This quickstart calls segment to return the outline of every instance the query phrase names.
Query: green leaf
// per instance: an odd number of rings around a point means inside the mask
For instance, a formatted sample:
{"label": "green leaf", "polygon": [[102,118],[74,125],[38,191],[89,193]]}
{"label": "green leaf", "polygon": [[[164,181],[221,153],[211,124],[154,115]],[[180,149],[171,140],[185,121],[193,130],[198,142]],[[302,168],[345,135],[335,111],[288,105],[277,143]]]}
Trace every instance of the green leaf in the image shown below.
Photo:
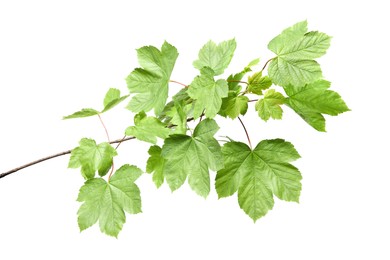
{"label": "green leaf", "polygon": [[175,47],[166,42],[162,46],[161,51],[152,46],[146,46],[137,50],[139,64],[144,68],[136,68],[126,79],[130,93],[135,94],[130,101],[127,107],[132,111],[137,113],[143,111],[147,112],[154,108],[154,111],[156,115],[161,113],[165,105],[168,95],[168,83],[175,63],[178,56],[178,53]]}
{"label": "green leaf", "polygon": [[80,189],[77,201],[83,202],[78,211],[78,224],[81,232],[99,221],[100,231],[111,236],[117,237],[123,226],[126,220],[125,212],[132,214],[136,214],[141,212],[141,203],[140,190],[134,182],[142,173],[140,169],[134,166],[124,165],[113,174],[108,183],[103,178],[95,178],[86,181]]}
{"label": "green leaf", "polygon": [[168,184],[173,192],[181,186],[182,186],[188,175],[188,182],[191,188],[200,196],[207,197],[210,191],[210,182],[209,169],[216,171],[223,167],[223,160],[219,144],[213,137],[219,128],[213,119],[205,119],[196,126],[193,136],[181,135],[172,135],[166,139],[162,148],[161,156],[167,160],[164,166],[164,175]]}
{"label": "green leaf", "polygon": [[67,116],[63,117],[63,119],[67,119],[80,118],[94,116],[107,111],[114,107],[127,98],[130,95],[127,95],[120,97],[120,90],[114,88],[110,88],[106,94],[105,98],[104,99],[104,109],[100,112],[94,109],[90,108],[85,108],[79,111]]}
{"label": "green leaf", "polygon": [[96,110],[91,108],[83,108],[83,109],[70,115],[66,116],[63,117],[63,119],[83,118],[86,117],[94,116],[99,114],[99,111]]}
{"label": "green leaf", "polygon": [[222,98],[222,103],[221,108],[218,114],[224,117],[229,117],[233,119],[237,118],[240,114],[245,115],[247,111],[248,107],[248,102],[249,100],[247,96],[245,96],[239,95],[239,90],[238,92],[234,91],[229,91],[228,97],[223,99]]}
{"label": "green leaf", "polygon": [[300,85],[312,82],[321,78],[322,76],[322,72],[320,66],[316,61],[312,60],[289,60],[277,57],[269,63],[268,73],[274,83],[281,86],[286,86],[290,84],[295,85]]}
{"label": "green leaf", "polygon": [[282,117],[283,111],[281,107],[281,106],[285,101],[285,97],[280,93],[272,89],[270,89],[265,94],[263,99],[261,99],[256,103],[255,108],[258,113],[259,117],[265,121],[266,121],[271,117],[274,119],[281,119]]}
{"label": "green leaf", "polygon": [[104,108],[102,111],[102,113],[107,111],[111,109],[120,103],[128,97],[130,95],[126,95],[121,97],[120,94],[120,89],[110,88],[106,94],[105,98],[104,99]]}
{"label": "green leaf", "polygon": [[158,119],[154,117],[148,117],[143,111],[139,113],[134,117],[134,122],[135,126],[131,126],[126,129],[125,134],[128,136],[133,136],[140,140],[152,143],[152,144],[156,144],[157,140],[157,137],[164,139],[168,137],[171,132],[169,128]]}
{"label": "green leaf", "polygon": [[158,189],[163,184],[164,180],[164,171],[166,160],[161,156],[161,152],[162,150],[159,146],[155,145],[151,146],[148,152],[150,156],[148,160],[147,161],[146,172],[149,173],[153,173],[153,181]]}
{"label": "green leaf", "polygon": [[267,89],[272,86],[272,81],[270,80],[268,76],[262,76],[262,71],[258,72],[249,77],[248,78],[248,91],[249,93],[253,93],[258,95],[262,95],[262,91]]}
{"label": "green leaf", "polygon": [[269,210],[273,208],[274,203],[273,194],[282,200],[298,202],[301,188],[301,175],[297,168],[289,163],[300,157],[292,144],[281,139],[275,139],[273,140],[263,140],[252,151],[246,144],[239,142],[228,142],[222,147],[222,151],[224,158],[224,168],[218,171],[216,179],[215,185],[219,198],[230,196],[238,191],[238,201],[241,208],[255,221],[266,214]]}
{"label": "green leaf", "polygon": [[194,67],[201,70],[205,67],[208,67],[212,69],[214,73],[213,76],[219,75],[223,73],[230,63],[236,48],[236,43],[235,39],[230,39],[232,40],[224,41],[217,45],[217,44],[212,41],[210,41],[204,45],[200,51],[199,50],[198,60],[193,62]]}
{"label": "green leaf", "polygon": [[166,112],[166,115],[170,118],[169,122],[176,126],[173,127],[175,135],[176,134],[186,134],[187,130],[187,114],[189,106],[184,106],[183,108],[182,102],[174,102],[174,106],[172,106],[170,110]]}
{"label": "green leaf", "polygon": [[307,84],[319,79],[322,77],[322,72],[320,66],[314,59],[321,57],[325,54],[330,45],[331,37],[323,33],[314,31],[307,33],[307,22],[303,21],[285,30],[271,41],[267,47],[277,55],[269,64],[268,73],[274,83],[281,86],[285,86],[290,85],[299,86]]}
{"label": "green leaf", "polygon": [[322,114],[326,114],[334,116],[344,112],[349,111],[349,109],[339,94],[328,89],[330,86],[330,82],[323,80],[318,80],[318,81],[298,87],[291,86],[291,85],[284,87],[286,94],[289,96],[286,100],[286,104],[291,108],[299,115],[310,125],[318,131],[325,131],[325,119]]}
{"label": "green leaf", "polygon": [[206,67],[201,69],[201,75],[196,77],[190,85],[190,87],[188,90],[188,95],[195,100],[195,104],[193,113],[194,119],[198,119],[205,109],[205,114],[207,118],[214,118],[217,114],[221,107],[223,98],[228,96],[228,86],[226,81],[221,79],[215,81],[213,77],[214,73],[210,68]]}
{"label": "green leaf", "polygon": [[97,170],[100,176],[104,176],[108,172],[112,165],[113,157],[117,155],[116,151],[109,143],[105,142],[101,143],[98,146],[93,139],[84,138],[79,141],[79,146],[72,150],[68,166],[70,168],[77,168],[81,167],[81,172],[82,176],[86,179],[91,179],[95,177],[95,173]]}

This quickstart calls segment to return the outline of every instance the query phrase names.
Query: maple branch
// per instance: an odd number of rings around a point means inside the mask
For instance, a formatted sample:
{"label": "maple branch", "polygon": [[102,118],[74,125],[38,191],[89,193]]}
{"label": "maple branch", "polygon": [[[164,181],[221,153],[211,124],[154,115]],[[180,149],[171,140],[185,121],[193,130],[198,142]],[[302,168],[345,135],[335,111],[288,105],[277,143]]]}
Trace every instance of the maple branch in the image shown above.
{"label": "maple branch", "polygon": [[246,134],[250,148],[252,149],[252,146],[250,138],[247,130],[243,122],[240,117],[237,117],[239,120]]}
{"label": "maple branch", "polygon": [[[29,167],[34,165],[45,161],[51,159],[65,155],[70,154],[72,150],[69,150],[51,155],[31,162],[5,172],[0,174],[0,179],[25,168]],[[125,137],[112,141],[108,142],[111,144],[118,144],[115,149],[117,149],[121,143],[131,140],[136,138],[133,136],[128,137],[124,136]],[[187,118],[187,122],[193,121],[194,119],[192,116],[191,118]],[[167,128],[171,128],[175,126],[176,125],[171,125]]]}
{"label": "maple branch", "polygon": [[[70,154],[72,150],[68,150],[62,152],[45,157],[42,158],[23,165],[0,174],[0,178],[6,177],[6,176],[16,172],[23,169],[34,165],[45,161],[51,159],[65,155]],[[123,142],[130,140],[135,139],[135,137],[128,137],[126,138],[117,139],[108,143],[113,144],[118,143],[118,145]]]}
{"label": "maple branch", "polygon": [[260,99],[253,99],[251,100],[247,101],[249,102],[255,102],[259,100]]}

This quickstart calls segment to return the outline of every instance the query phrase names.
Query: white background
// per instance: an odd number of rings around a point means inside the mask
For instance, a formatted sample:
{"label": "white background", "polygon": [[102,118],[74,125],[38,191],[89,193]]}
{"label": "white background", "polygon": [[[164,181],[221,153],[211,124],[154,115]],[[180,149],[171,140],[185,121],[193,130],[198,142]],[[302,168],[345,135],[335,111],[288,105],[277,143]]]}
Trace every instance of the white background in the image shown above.
{"label": "white background", "polygon": [[[110,86],[127,91],[124,79],[137,64],[135,49],[145,45],[161,46],[165,39],[176,46],[180,53],[172,79],[189,84],[197,72],[191,65],[202,45],[208,40],[220,41],[236,37],[238,44],[235,56],[225,76],[238,71],[255,57],[262,57],[262,63],[273,56],[265,45],[285,28],[301,20],[308,19],[309,29],[323,31],[333,36],[332,45],[326,56],[320,60],[325,77],[333,83],[332,88],[341,94],[352,111],[336,117],[327,117],[327,133],[317,133],[286,107],[283,121],[260,122],[252,105],[244,119],[254,144],[263,139],[281,137],[294,143],[303,158],[296,162],[303,175],[303,188],[300,204],[276,201],[274,209],[255,224],[239,208],[236,196],[219,200],[213,190],[206,201],[191,191],[187,185],[172,194],[166,186],[157,190],[146,173],[137,182],[142,192],[143,214],[127,215],[127,223],[117,239],[102,235],[96,225],[80,234],[75,216],[79,205],[75,200],[83,180],[77,170],[67,170],[68,156],[60,157],[21,171],[0,180],[0,259],[122,259],[390,259],[390,217],[389,208],[390,190],[389,151],[389,104],[389,48],[388,25],[390,21],[386,1],[169,1],[69,1],[0,1],[0,173],[38,158],[75,147],[81,137],[95,138],[98,142],[105,141],[105,135],[97,118],[62,121],[61,117],[84,107],[101,108],[104,95]],[[120,146],[116,164],[133,163],[144,169],[149,144],[131,141]],[[132,124],[132,113],[122,108],[124,104],[103,116],[113,139],[122,137],[124,128]],[[228,135],[245,143],[245,136],[238,122],[219,118],[221,128],[220,135]],[[171,84],[171,89],[178,90],[180,86]]]}

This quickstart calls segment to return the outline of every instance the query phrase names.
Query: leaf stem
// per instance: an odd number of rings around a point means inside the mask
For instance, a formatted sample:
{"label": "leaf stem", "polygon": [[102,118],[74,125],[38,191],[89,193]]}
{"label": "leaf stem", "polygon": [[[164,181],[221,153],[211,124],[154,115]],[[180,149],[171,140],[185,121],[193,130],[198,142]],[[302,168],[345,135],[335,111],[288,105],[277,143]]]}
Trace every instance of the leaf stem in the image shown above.
{"label": "leaf stem", "polygon": [[[104,123],[99,113],[98,115],[99,119],[105,131],[107,137],[108,143],[110,143],[110,139],[109,134],[107,128]],[[114,160],[112,160],[112,164],[110,173],[108,177],[108,183],[113,173],[115,168],[114,164]],[[117,147],[119,146],[121,142],[119,142],[117,146]]]}
{"label": "leaf stem", "polygon": [[98,116],[98,117],[105,131],[108,141],[109,142],[110,142],[110,138],[108,132],[108,131],[99,113]]}
{"label": "leaf stem", "polygon": [[262,69],[261,70],[261,71],[265,71],[264,70],[270,61],[271,61],[275,58],[270,58],[272,59],[267,60]]}
{"label": "leaf stem", "polygon": [[250,148],[252,149],[252,146],[250,138],[247,130],[243,122],[239,116],[238,118],[246,134]]}
{"label": "leaf stem", "polygon": [[248,85],[249,85],[249,83],[245,81],[235,80],[227,80],[227,82],[233,82],[242,83]]}
{"label": "leaf stem", "polygon": [[189,86],[183,83],[173,80],[169,80],[169,82],[175,83],[183,86],[187,88],[189,87]]}

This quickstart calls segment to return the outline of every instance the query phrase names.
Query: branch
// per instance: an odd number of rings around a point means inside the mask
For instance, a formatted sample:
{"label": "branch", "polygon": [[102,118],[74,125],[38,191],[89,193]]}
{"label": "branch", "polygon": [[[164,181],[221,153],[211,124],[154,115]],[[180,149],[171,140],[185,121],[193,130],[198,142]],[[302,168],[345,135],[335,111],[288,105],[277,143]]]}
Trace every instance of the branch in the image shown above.
{"label": "branch", "polygon": [[[21,166],[8,171],[0,174],[0,178],[6,177],[6,176],[16,172],[25,168],[29,167],[47,160],[51,159],[65,155],[70,154],[72,150],[68,150],[62,152],[45,157],[31,162]],[[124,142],[130,140],[135,139],[135,137],[126,137],[128,138],[123,138],[119,139],[109,142],[110,144],[114,144],[116,143],[121,144],[119,143]]]}
{"label": "branch", "polygon": [[[68,150],[62,152],[45,157],[31,162],[23,165],[19,167],[12,169],[6,172],[0,174],[0,179],[25,168],[29,167],[47,160],[51,159],[65,155],[70,154],[72,150]],[[115,149],[117,149],[122,142],[128,141],[136,138],[132,136],[130,137],[126,137],[122,138],[112,141],[108,142],[111,144],[118,144]],[[187,119],[187,122],[193,121],[195,119],[192,117]],[[170,125],[169,128],[176,126],[174,125]]]}

